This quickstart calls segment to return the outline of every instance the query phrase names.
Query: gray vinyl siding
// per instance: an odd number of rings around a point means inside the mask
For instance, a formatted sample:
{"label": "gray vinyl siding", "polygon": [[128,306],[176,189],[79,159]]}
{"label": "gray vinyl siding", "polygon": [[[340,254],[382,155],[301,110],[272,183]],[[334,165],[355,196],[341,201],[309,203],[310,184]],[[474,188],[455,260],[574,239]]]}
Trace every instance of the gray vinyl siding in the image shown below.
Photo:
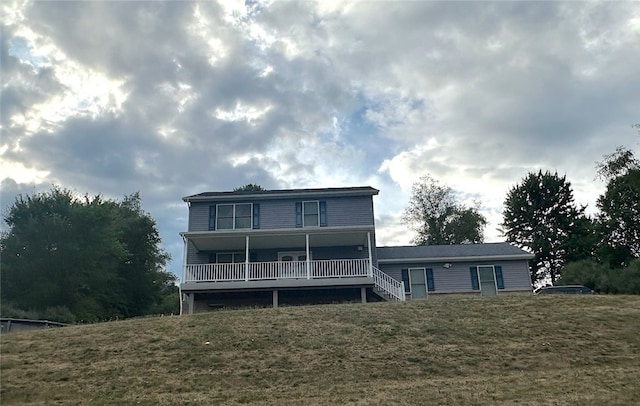
{"label": "gray vinyl siding", "polygon": [[[327,221],[327,227],[374,225],[373,202],[372,196],[349,196],[345,197],[319,199],[311,197],[303,199],[252,201],[250,202],[260,204],[260,229],[279,229],[296,227],[295,203],[299,201],[308,201],[321,200],[326,201]],[[189,224],[188,231],[209,231],[209,219],[210,207],[217,202],[192,202],[189,211]],[[227,204],[233,202],[223,202]]]}
{"label": "gray vinyl siding", "polygon": [[260,229],[271,229],[294,228],[296,227],[295,201],[287,200],[277,200],[271,201],[260,202]]}
{"label": "gray vinyl siding", "polygon": [[204,264],[209,262],[209,252],[200,252],[195,249],[191,244],[188,244],[187,251],[187,264]]}
{"label": "gray vinyl siding", "polygon": [[502,271],[504,284],[504,289],[499,291],[532,291],[527,260],[520,260],[518,261],[504,261],[462,262],[452,263],[451,268],[447,269],[443,267],[444,263],[440,262],[436,263],[427,262],[423,263],[387,264],[379,264],[378,268],[385,273],[397,280],[401,281],[401,270],[408,268],[431,268],[433,271],[435,291],[428,293],[458,293],[479,292],[472,289],[470,275],[470,267],[482,265],[498,265],[502,267]]}
{"label": "gray vinyl siding", "polygon": [[533,289],[529,270],[528,261],[512,261],[496,264],[497,265],[502,265],[503,279],[505,286],[505,290],[527,290],[532,291]]}
{"label": "gray vinyl siding", "polygon": [[371,196],[360,196],[356,197],[351,197],[326,199],[327,205],[327,226],[366,226],[374,224],[373,203]]}
{"label": "gray vinyl siding", "polygon": [[189,210],[189,220],[188,231],[209,231],[209,216],[210,204],[206,203],[191,203]]}

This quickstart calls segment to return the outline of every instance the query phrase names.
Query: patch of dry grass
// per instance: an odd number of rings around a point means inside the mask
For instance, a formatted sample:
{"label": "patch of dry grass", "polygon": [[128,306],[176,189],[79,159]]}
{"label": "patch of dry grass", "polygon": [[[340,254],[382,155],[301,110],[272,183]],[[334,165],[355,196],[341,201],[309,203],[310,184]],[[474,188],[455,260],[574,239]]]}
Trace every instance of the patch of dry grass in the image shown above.
{"label": "patch of dry grass", "polygon": [[505,296],[492,299],[470,298],[440,298],[422,302],[331,305],[224,311],[180,317],[151,318],[2,335],[0,401],[3,405],[18,404],[308,404],[456,404],[477,405],[516,404],[531,405],[619,405],[640,404],[640,296],[585,296],[511,297]]}

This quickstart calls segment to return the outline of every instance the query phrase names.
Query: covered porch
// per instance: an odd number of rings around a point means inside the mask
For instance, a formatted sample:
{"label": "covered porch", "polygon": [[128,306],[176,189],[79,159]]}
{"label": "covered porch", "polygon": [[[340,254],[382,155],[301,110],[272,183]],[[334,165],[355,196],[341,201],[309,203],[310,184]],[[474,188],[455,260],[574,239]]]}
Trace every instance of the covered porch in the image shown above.
{"label": "covered porch", "polygon": [[182,233],[184,245],[182,284],[264,281],[288,279],[308,280],[336,278],[371,278],[373,270],[372,229],[359,227],[267,230],[210,231]]}
{"label": "covered porch", "polygon": [[180,288],[186,302],[189,314],[193,311],[196,297],[211,297],[228,295],[234,292],[249,292],[270,291],[272,295],[272,305],[277,308],[279,292],[312,290],[328,292],[337,290],[347,292],[356,289],[362,301],[366,301],[366,291],[385,292],[381,294],[391,300],[404,300],[404,290],[401,283],[390,278],[375,267],[374,236],[373,229],[369,227],[325,227],[308,229],[254,230],[191,232],[181,234],[184,241],[184,257],[182,281]]}

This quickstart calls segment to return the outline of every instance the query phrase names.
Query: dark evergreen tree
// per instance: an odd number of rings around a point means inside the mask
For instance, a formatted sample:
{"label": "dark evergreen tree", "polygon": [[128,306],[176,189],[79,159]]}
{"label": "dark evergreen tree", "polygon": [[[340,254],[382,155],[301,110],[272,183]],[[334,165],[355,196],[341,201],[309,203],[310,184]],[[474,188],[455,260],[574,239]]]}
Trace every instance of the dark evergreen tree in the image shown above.
{"label": "dark evergreen tree", "polygon": [[417,245],[443,245],[467,243],[479,243],[484,241],[484,228],[487,222],[484,216],[479,213],[478,207],[469,207],[457,201],[454,191],[449,187],[440,183],[428,175],[424,175],[412,188],[412,195],[403,215],[403,222],[411,227],[417,234],[413,241]]}

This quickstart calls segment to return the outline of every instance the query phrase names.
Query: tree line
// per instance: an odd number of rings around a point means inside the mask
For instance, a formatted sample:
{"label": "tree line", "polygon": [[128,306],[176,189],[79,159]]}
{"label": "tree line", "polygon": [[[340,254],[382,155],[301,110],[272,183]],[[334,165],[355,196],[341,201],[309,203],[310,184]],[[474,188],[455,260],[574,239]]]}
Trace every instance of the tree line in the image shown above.
{"label": "tree line", "polygon": [[[538,284],[547,282],[565,284],[573,283],[582,284],[601,292],[640,294],[640,162],[629,149],[619,147],[596,165],[596,177],[606,182],[605,192],[596,200],[597,214],[590,216],[585,214],[586,207],[575,204],[572,186],[566,177],[547,171],[530,172],[517,184],[509,189],[504,202],[503,221],[500,226],[506,241],[533,253],[535,257],[530,263],[531,283]],[[412,195],[402,220],[417,232],[413,242],[419,245],[474,243],[483,242],[486,220],[479,211],[479,203],[469,207],[460,203],[455,192],[427,175],[413,185]]]}
{"label": "tree line", "polygon": [[105,199],[101,195],[78,197],[71,191],[54,186],[50,191],[29,196],[19,196],[3,217],[9,228],[0,236],[1,264],[0,285],[2,315],[6,317],[38,318],[66,322],[88,322],[161,313],[175,313],[179,311],[176,277],[164,269],[170,255],[160,248],[161,240],[154,219],[143,210],[139,193],[126,196],[120,201]]}

